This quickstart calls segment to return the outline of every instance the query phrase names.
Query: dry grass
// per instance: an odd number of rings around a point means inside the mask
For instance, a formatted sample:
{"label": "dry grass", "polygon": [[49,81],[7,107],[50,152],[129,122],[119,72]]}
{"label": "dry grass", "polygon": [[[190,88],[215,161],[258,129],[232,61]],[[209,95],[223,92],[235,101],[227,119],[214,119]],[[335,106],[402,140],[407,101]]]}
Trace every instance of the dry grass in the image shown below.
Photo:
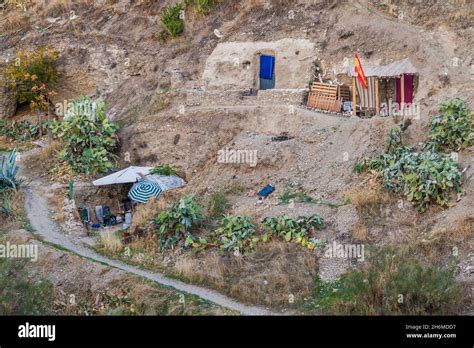
{"label": "dry grass", "polygon": [[359,225],[356,225],[352,231],[351,231],[353,239],[360,241],[366,241],[369,237],[368,229],[366,225],[362,224],[357,224]]}
{"label": "dry grass", "polygon": [[440,228],[436,228],[430,231],[428,235],[421,238],[419,231],[414,230],[403,243],[406,245],[405,249],[407,254],[417,255],[424,260],[434,264],[438,264],[442,263],[455,252],[459,253],[468,248],[468,242],[474,235],[474,217],[470,216],[463,216],[458,218],[455,222],[448,227]]}
{"label": "dry grass", "polygon": [[146,204],[142,204],[138,206],[134,213],[133,218],[133,222],[131,226],[131,230],[133,230],[137,227],[142,227],[160,212],[167,208],[167,204],[163,200],[154,198],[149,200]]}
{"label": "dry grass", "polygon": [[64,183],[68,183],[71,178],[79,178],[80,176],[76,174],[71,166],[67,163],[63,162],[64,163],[59,163],[49,170],[48,173],[49,174],[52,181],[57,182]]}
{"label": "dry grass", "polygon": [[[9,201],[10,201],[9,205],[11,212],[11,216],[6,216],[1,213],[1,209],[3,208],[3,199],[1,193],[0,196],[0,218],[2,222],[8,225],[11,223],[13,224],[23,219],[24,215],[24,204],[23,197],[22,193],[18,190],[14,191],[12,189],[9,193]],[[4,227],[6,226],[1,226]]]}
{"label": "dry grass", "polygon": [[47,145],[49,146],[44,147],[38,155],[37,159],[41,163],[45,164],[54,162],[59,152],[62,148],[63,145],[58,141],[54,141]]}
{"label": "dry grass", "polygon": [[154,233],[149,232],[145,237],[136,239],[127,246],[129,246],[131,251],[134,252],[145,252],[149,255],[155,256],[157,258],[160,256],[159,251],[159,244]]}
{"label": "dry grass", "polygon": [[108,232],[101,233],[100,239],[100,243],[102,247],[107,254],[111,254],[114,255],[118,253],[123,249],[123,245],[121,240],[119,236],[118,237],[114,231],[106,231]]}
{"label": "dry grass", "polygon": [[226,285],[226,268],[222,261],[222,257],[214,253],[209,253],[203,258],[201,266],[199,261],[189,256],[178,259],[174,266],[174,271],[180,276],[194,282],[201,283],[210,284],[218,289],[224,289]]}
{"label": "dry grass", "polygon": [[354,187],[349,190],[345,192],[345,199],[349,201],[356,209],[360,213],[367,214],[371,215],[378,212],[381,204],[385,202],[385,198],[381,190],[381,184],[374,178],[370,177],[361,186]]}
{"label": "dry grass", "polygon": [[22,28],[28,29],[30,24],[29,19],[25,12],[17,9],[18,10],[13,10],[9,12],[8,16],[0,21],[0,32],[6,33],[12,31],[18,30]]}
{"label": "dry grass", "polygon": [[72,9],[76,9],[74,15],[81,15],[77,11],[77,9],[81,9],[93,4],[93,1],[89,0],[45,0],[37,3],[35,10],[39,13],[41,13],[42,17],[58,17],[70,12]]}
{"label": "dry grass", "polygon": [[174,266],[174,270],[178,275],[191,281],[207,285],[222,291],[235,298],[247,303],[263,304],[274,307],[290,307],[293,299],[297,303],[310,295],[313,288],[313,280],[316,273],[316,256],[309,251],[301,249],[297,245],[275,241],[267,243],[261,244],[257,247],[255,252],[245,257],[237,257],[231,256],[223,257],[213,253],[208,253],[199,259],[187,258],[180,259]]}
{"label": "dry grass", "polygon": [[53,218],[56,222],[61,223],[63,223],[66,219],[66,215],[63,211],[62,209],[64,205],[64,200],[66,196],[67,192],[66,188],[55,192],[53,196],[48,199],[48,201],[52,207],[54,212]]}

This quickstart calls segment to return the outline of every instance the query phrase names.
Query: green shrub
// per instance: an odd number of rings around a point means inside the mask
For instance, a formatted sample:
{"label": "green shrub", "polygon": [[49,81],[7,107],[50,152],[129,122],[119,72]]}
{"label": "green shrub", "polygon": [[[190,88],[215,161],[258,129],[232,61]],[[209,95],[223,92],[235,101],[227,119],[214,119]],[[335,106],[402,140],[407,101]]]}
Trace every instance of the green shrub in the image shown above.
{"label": "green shrub", "polygon": [[166,164],[167,165],[163,165],[156,167],[150,171],[151,174],[155,174],[167,176],[176,176],[177,174],[176,170],[171,166]]}
{"label": "green shrub", "polygon": [[193,6],[197,13],[203,15],[201,14],[206,14],[210,12],[218,3],[220,1],[216,0],[185,0],[185,5],[188,6]]}
{"label": "green shrub", "polygon": [[38,124],[33,124],[26,120],[8,122],[7,120],[0,119],[0,135],[5,136],[22,144],[37,139],[40,135],[40,133],[45,134],[49,127],[49,122],[45,121],[41,122],[41,133]]}
{"label": "green shrub", "polygon": [[176,4],[176,5],[165,8],[160,17],[162,23],[164,27],[171,37],[177,37],[183,32],[184,28],[184,22],[182,18],[181,19],[181,14],[184,9],[181,4]]}
{"label": "green shrub", "polygon": [[50,93],[54,93],[51,89],[51,85],[56,82],[58,75],[56,65],[59,55],[57,51],[51,47],[41,47],[30,53],[23,50],[19,50],[12,62],[3,69],[3,74],[9,83],[10,87],[18,90],[17,99],[18,103],[30,103],[31,109],[40,109],[45,110],[49,101]]}
{"label": "green shrub", "polygon": [[199,250],[203,250],[207,247],[217,247],[222,255],[224,255],[230,251],[237,255],[241,254],[246,255],[252,251],[261,239],[255,235],[257,228],[251,221],[249,216],[232,216],[226,215],[221,219],[220,226],[210,234],[210,241],[202,236],[197,240],[191,236],[187,238],[186,243]]}
{"label": "green shrub", "polygon": [[455,151],[469,146],[472,144],[474,137],[474,120],[473,115],[464,101],[456,97],[455,99],[449,100],[440,105],[439,115],[431,118],[429,124],[431,131],[429,138],[428,146],[435,150],[441,149],[439,150]]}
{"label": "green shrub", "polygon": [[418,261],[401,256],[391,248],[384,248],[370,258],[367,266],[360,270],[344,274],[340,279],[334,282],[324,282],[317,278],[314,295],[310,307],[332,314],[381,315],[415,315],[456,314],[461,310],[464,300],[463,286],[455,281],[455,266],[443,268],[423,265]]}
{"label": "green shrub", "polygon": [[225,193],[221,191],[217,191],[212,193],[209,198],[207,206],[207,210],[208,214],[211,218],[220,218],[231,208],[231,204]]}
{"label": "green shrub", "polygon": [[396,126],[391,132],[387,144],[387,149],[372,157],[365,157],[354,166],[354,172],[359,173],[368,170],[377,174],[382,180],[385,187],[393,191],[403,193],[412,204],[420,211],[425,211],[429,204],[434,203],[443,206],[448,206],[451,192],[462,192],[461,175],[457,162],[449,155],[432,151],[418,152],[412,147],[402,145],[401,136],[401,126]]}
{"label": "green shrub", "polygon": [[254,236],[257,227],[250,221],[250,216],[226,216],[222,219],[220,227],[215,230],[212,235],[214,242],[218,244],[220,249],[224,253],[230,251],[246,254],[251,251],[259,240],[259,238]]}
{"label": "green shrub", "polygon": [[116,133],[118,129],[118,125],[109,120],[106,113],[107,105],[102,101],[95,103],[88,97],[81,97],[72,103],[72,108],[66,114],[62,122],[52,122],[52,131],[54,135],[65,143],[65,147],[60,151],[59,156],[60,159],[70,164],[74,171],[91,175],[111,170],[114,166],[114,162],[116,157],[112,152],[118,146],[118,140]]}
{"label": "green shrub", "polygon": [[182,240],[187,240],[188,237],[193,238],[190,232],[191,228],[200,223],[203,219],[203,215],[200,206],[195,203],[192,196],[186,196],[173,205],[169,210],[161,212],[158,216],[155,217],[154,222],[157,227],[156,232],[160,242],[160,246],[161,250],[166,250],[174,247]]}
{"label": "green shrub", "polygon": [[318,215],[314,215],[309,217],[301,216],[294,220],[286,215],[282,215],[278,217],[268,217],[263,220],[263,225],[270,229],[262,237],[262,241],[266,241],[273,236],[283,239],[288,242],[292,241],[310,249],[314,249],[315,245],[313,242],[308,239],[310,233],[314,231],[323,229],[325,226],[323,219]]}

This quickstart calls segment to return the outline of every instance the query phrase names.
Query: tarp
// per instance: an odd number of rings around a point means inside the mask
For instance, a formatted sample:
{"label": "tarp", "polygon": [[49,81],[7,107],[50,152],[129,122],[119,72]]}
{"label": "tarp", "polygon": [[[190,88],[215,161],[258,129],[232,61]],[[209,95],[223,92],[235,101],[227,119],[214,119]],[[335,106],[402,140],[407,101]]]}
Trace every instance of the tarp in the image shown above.
{"label": "tarp", "polygon": [[154,167],[142,167],[132,166],[101,178],[92,182],[96,186],[108,185],[115,184],[132,183],[136,182],[141,178],[139,174],[148,175],[153,168]]}
{"label": "tarp", "polygon": [[375,87],[375,78],[373,77],[368,77],[367,80],[368,88],[364,88],[358,79],[356,79],[356,83],[357,93],[359,97],[359,103],[361,107],[361,108],[365,109],[370,108],[376,108]]}
{"label": "tarp", "polygon": [[176,188],[184,186],[186,184],[184,180],[181,178],[177,176],[168,176],[156,174],[151,174],[146,177],[149,181],[153,181],[159,184],[162,190],[163,191],[167,191]]}
{"label": "tarp", "polygon": [[[398,77],[403,74],[417,74],[418,72],[411,62],[408,58],[402,60],[391,63],[387,65],[380,65],[380,66],[363,64],[365,75],[367,77],[371,76],[380,77]],[[354,77],[358,76],[352,67],[348,67],[348,75]]]}

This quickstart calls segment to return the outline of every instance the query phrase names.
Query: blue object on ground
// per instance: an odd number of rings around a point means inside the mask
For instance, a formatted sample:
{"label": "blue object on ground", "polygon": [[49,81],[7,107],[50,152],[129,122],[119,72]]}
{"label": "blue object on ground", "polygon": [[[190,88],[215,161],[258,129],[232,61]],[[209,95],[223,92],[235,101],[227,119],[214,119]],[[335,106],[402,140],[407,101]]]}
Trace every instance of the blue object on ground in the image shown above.
{"label": "blue object on ground", "polygon": [[262,190],[258,192],[258,195],[265,198],[269,196],[271,193],[275,191],[275,187],[273,185],[269,184],[262,189]]}

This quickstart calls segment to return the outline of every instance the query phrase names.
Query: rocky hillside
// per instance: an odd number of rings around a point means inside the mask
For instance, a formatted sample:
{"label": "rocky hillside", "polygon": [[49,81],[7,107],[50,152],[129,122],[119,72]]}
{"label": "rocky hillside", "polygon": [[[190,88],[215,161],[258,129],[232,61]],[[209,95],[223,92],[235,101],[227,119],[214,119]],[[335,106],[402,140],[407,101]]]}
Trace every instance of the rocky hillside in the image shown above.
{"label": "rocky hillside", "polygon": [[[386,64],[408,57],[420,73],[415,102],[420,106],[421,118],[413,122],[404,134],[404,141],[415,145],[427,138],[426,124],[431,116],[435,115],[441,102],[458,96],[474,109],[474,64],[472,53],[474,46],[474,6],[472,1],[455,0],[441,1],[355,0],[327,1],[255,0],[241,1],[223,0],[207,14],[200,14],[193,10],[184,11],[184,32],[180,37],[164,39],[160,12],[175,1],[102,0],[98,1],[37,0],[25,9],[7,9],[0,13],[0,63],[11,61],[18,50],[50,45],[58,49],[60,74],[54,103],[61,103],[85,95],[106,100],[120,128],[120,165],[148,165],[171,164],[183,170],[188,184],[186,190],[204,197],[217,190],[240,187],[242,194],[233,200],[232,212],[261,218],[284,212],[290,215],[321,214],[329,224],[324,236],[329,240],[349,241],[356,228],[366,228],[373,243],[383,245],[404,237],[416,227],[427,231],[434,227],[446,227],[462,218],[471,219],[474,194],[472,171],[473,147],[460,151],[459,160],[464,176],[465,195],[446,210],[432,209],[421,217],[411,209],[398,209],[400,197],[387,194],[384,201],[389,213],[367,222],[355,206],[328,207],[301,203],[296,208],[278,205],[276,196],[258,206],[255,192],[269,182],[281,190],[285,187],[297,187],[316,199],[340,203],[356,188],[369,190],[369,185],[351,171],[358,159],[381,149],[395,122],[390,118],[377,117],[364,119],[317,113],[303,108],[303,98],[299,104],[276,100],[261,102],[257,96],[242,96],[236,103],[232,86],[209,85],[208,60],[220,43],[282,42],[299,55],[301,42],[309,42],[314,56],[305,57],[312,71],[302,70],[291,78],[306,86],[321,74],[321,79],[347,82],[346,70],[351,64],[356,50],[365,64]],[[255,166],[218,163],[218,151],[226,148],[257,150],[258,160]],[[322,278],[332,280],[352,266],[348,263],[337,263],[323,259],[319,265]],[[14,117],[15,101],[10,92],[0,84],[0,117]],[[473,281],[470,266],[472,252],[469,247],[462,251],[463,278]],[[206,92],[207,100],[199,100],[199,92]],[[217,52],[225,57],[228,45]],[[287,137],[282,142],[274,139],[281,135]],[[439,259],[448,259],[446,252]]]}

